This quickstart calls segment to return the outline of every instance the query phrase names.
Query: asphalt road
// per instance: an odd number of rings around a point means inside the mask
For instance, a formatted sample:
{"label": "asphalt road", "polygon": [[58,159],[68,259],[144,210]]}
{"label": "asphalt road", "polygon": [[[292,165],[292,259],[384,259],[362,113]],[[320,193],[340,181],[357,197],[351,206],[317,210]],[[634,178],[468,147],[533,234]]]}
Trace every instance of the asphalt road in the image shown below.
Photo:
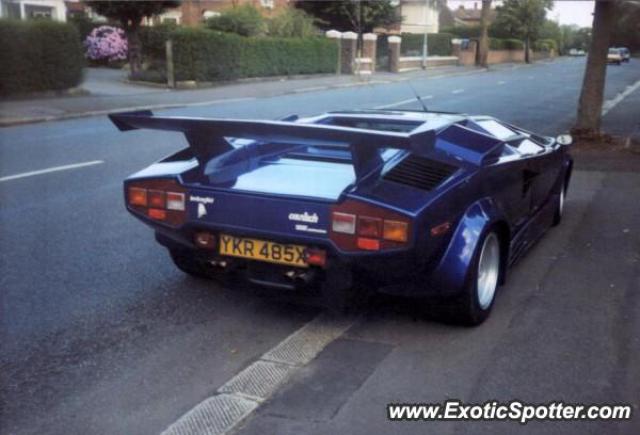
{"label": "asphalt road", "polygon": [[[318,315],[318,308],[288,302],[251,289],[228,289],[179,274],[147,228],[127,215],[122,204],[121,180],[129,174],[185,145],[181,135],[146,131],[120,133],[105,118],[99,117],[0,129],[0,286],[1,308],[0,433],[157,434],[270,349]],[[474,433],[481,430],[509,434],[518,428],[528,433],[633,433],[640,410],[640,210],[632,199],[640,197],[640,164],[632,171],[612,171],[606,164],[597,171],[577,171],[570,190],[565,221],[545,237],[514,269],[500,295],[490,321],[477,329],[444,326],[418,310],[413,303],[379,298],[364,308],[363,316],[242,424],[241,433]],[[508,68],[462,76],[412,80],[412,85],[432,109],[488,114],[541,133],[554,135],[568,130],[574,118],[584,65],[583,58]],[[536,402],[626,402],[635,405],[636,422],[533,423],[523,427],[508,423],[387,423],[385,405],[389,402],[439,402],[449,398],[472,401],[521,399]],[[163,113],[183,115],[276,118],[292,113],[304,115],[328,110],[372,107],[419,108],[407,83],[393,83],[327,90],[171,110]],[[626,135],[637,133],[640,114],[636,91],[605,115],[604,127]],[[611,99],[640,79],[640,61],[608,69],[606,99]],[[63,165],[101,161],[95,165],[5,180],[9,176]]]}

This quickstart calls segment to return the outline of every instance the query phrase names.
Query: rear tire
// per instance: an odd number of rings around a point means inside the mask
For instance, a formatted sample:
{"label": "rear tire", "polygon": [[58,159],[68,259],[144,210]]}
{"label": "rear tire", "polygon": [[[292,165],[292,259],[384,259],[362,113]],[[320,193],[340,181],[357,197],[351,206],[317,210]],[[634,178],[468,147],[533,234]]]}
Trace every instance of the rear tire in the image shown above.
{"label": "rear tire", "polygon": [[198,278],[211,279],[215,277],[215,271],[213,266],[205,261],[198,258],[188,251],[177,250],[169,250],[171,258],[178,269],[187,274]]}
{"label": "rear tire", "polygon": [[564,183],[561,187],[560,194],[558,197],[557,203],[552,225],[555,226],[559,225],[561,221],[563,216],[566,191]]}
{"label": "rear tire", "polygon": [[492,229],[484,234],[479,243],[473,258],[466,285],[461,294],[454,300],[451,315],[451,320],[459,324],[470,326],[475,326],[484,322],[489,316],[494,303],[496,293],[500,278],[502,264],[501,257],[501,244],[498,234]]}

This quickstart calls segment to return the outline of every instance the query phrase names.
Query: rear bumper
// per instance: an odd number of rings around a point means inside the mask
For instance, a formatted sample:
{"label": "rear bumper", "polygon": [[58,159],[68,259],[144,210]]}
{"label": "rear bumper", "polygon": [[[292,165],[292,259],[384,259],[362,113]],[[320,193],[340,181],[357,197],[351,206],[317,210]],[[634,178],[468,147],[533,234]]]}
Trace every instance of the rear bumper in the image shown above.
{"label": "rear bumper", "polygon": [[266,287],[313,292],[328,289],[332,292],[346,291],[356,285],[367,290],[405,296],[425,296],[443,293],[436,288],[429,286],[426,268],[417,263],[415,253],[411,250],[399,252],[383,253],[370,253],[355,255],[344,255],[327,246],[319,246],[327,251],[327,262],[325,268],[317,267],[301,268],[219,255],[217,250],[198,249],[186,236],[179,232],[156,228],[155,236],[158,242],[170,250],[180,250],[217,266],[221,274],[236,274],[239,279]]}

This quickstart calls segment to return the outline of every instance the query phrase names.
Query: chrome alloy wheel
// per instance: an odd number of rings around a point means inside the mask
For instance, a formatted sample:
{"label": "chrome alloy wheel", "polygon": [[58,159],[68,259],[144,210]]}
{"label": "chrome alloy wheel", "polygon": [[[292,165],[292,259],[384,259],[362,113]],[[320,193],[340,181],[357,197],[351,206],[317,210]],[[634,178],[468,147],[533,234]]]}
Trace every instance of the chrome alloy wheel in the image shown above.
{"label": "chrome alloy wheel", "polygon": [[563,212],[565,197],[565,190],[563,185],[561,188],[558,209],[558,215],[561,216],[562,216]]}
{"label": "chrome alloy wheel", "polygon": [[477,286],[477,291],[478,303],[483,310],[488,308],[491,304],[493,300],[497,286],[500,266],[500,250],[499,241],[495,233],[491,232],[485,239],[482,248],[478,265]]}

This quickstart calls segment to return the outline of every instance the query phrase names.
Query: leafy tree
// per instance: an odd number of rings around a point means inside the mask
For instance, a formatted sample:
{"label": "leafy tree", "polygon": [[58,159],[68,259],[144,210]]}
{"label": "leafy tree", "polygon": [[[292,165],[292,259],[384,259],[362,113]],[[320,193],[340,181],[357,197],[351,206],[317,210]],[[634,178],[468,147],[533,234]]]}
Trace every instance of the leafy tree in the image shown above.
{"label": "leafy tree", "polygon": [[562,41],[563,51],[565,53],[572,49],[576,49],[587,50],[590,44],[591,36],[591,28],[589,27],[581,28],[576,25],[562,25],[560,28]]}
{"label": "leafy tree", "polygon": [[564,49],[564,42],[563,33],[561,28],[559,24],[555,21],[546,19],[542,25],[538,34],[538,39],[550,40],[554,40],[556,44],[558,50],[561,51]]}
{"label": "leafy tree", "polygon": [[628,48],[632,51],[636,51],[640,50],[640,1],[635,0],[631,1],[620,1],[616,10],[616,23],[612,31],[611,40],[612,45],[619,46],[623,46]]}
{"label": "leafy tree", "polygon": [[553,0],[504,0],[503,4],[497,8],[497,17],[494,26],[500,28],[514,36],[523,40],[525,45],[525,62],[530,63],[529,50],[532,42],[538,37],[538,34],[545,21],[546,11],[553,6]]}
{"label": "leafy tree", "polygon": [[141,69],[142,58],[141,57],[141,46],[139,32],[142,19],[146,17],[151,17],[162,13],[168,9],[174,8],[179,6],[180,2],[176,0],[158,0],[136,1],[110,0],[93,0],[87,3],[97,14],[104,16],[111,20],[119,22],[126,34],[128,42],[128,59],[131,70],[131,75],[135,76]]}
{"label": "leafy tree", "polygon": [[607,56],[612,30],[615,24],[616,10],[616,0],[596,0],[594,9],[593,32],[587,59],[587,63],[580,96],[576,123],[573,129],[574,134],[584,137],[597,137],[600,133],[601,115],[606,72]]}
{"label": "leafy tree", "polygon": [[579,28],[575,33],[571,35],[571,40],[575,47],[579,49],[587,50],[591,43],[592,29],[590,28]]}
{"label": "leafy tree", "polygon": [[286,8],[268,21],[268,32],[269,36],[280,37],[307,37],[314,36],[317,32],[315,25],[315,19],[300,9]]}
{"label": "leafy tree", "polygon": [[482,0],[481,20],[480,25],[480,35],[478,57],[478,64],[481,66],[486,68],[488,65],[489,37],[489,23],[491,8],[491,0]]}
{"label": "leafy tree", "polygon": [[294,5],[317,18],[319,27],[325,30],[334,29],[341,31],[353,31],[359,34],[372,31],[377,26],[388,26],[402,22],[396,6],[389,0],[354,0],[334,1],[312,0],[298,0]]}

